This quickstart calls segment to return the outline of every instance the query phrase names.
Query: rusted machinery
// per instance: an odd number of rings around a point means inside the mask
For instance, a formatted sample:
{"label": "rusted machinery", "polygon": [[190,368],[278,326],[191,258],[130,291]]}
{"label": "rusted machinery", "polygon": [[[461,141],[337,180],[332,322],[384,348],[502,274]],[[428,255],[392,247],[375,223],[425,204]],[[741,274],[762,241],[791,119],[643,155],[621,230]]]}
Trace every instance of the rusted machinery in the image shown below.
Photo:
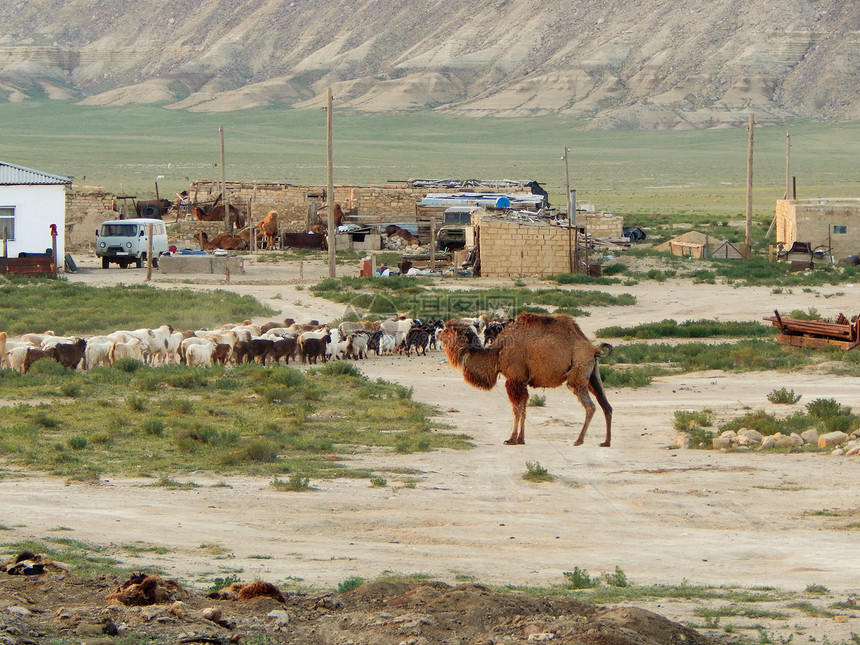
{"label": "rusted machinery", "polygon": [[791,346],[798,346],[819,348],[829,345],[835,345],[847,351],[860,345],[860,316],[851,322],[841,312],[835,322],[795,319],[782,316],[775,309],[774,316],[763,319],[771,322],[779,331],[777,338],[777,343]]}

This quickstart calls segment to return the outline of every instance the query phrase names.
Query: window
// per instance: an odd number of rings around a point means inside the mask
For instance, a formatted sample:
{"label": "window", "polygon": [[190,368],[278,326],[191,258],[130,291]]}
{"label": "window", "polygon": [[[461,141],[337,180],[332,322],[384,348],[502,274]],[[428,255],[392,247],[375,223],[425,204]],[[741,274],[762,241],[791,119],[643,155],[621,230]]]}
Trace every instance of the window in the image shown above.
{"label": "window", "polygon": [[834,225],[833,228],[833,233],[836,234],[847,234],[847,225]]}
{"label": "window", "polygon": [[14,215],[14,207],[0,207],[0,240],[3,240],[4,233],[7,240],[11,241],[15,239],[15,228],[14,224],[15,220]]}

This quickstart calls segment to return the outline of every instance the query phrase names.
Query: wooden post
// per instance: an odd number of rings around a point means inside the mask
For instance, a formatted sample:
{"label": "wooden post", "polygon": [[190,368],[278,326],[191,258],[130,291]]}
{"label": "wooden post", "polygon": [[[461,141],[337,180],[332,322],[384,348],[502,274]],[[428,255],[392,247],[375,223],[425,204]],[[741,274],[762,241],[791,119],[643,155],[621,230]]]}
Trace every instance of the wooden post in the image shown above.
{"label": "wooden post", "polygon": [[436,266],[436,257],[435,252],[436,244],[435,217],[431,215],[430,220],[430,257],[431,271],[435,270]]}
{"label": "wooden post", "polygon": [[[57,235],[52,233],[52,274],[55,279],[58,273],[57,243]],[[53,233],[56,229],[52,229]]]}
{"label": "wooden post", "polygon": [[574,214],[572,211],[572,204],[570,188],[568,156],[569,150],[569,146],[564,146],[563,151],[563,157],[565,169],[565,182],[568,218],[568,239],[569,261],[569,270],[572,275],[574,272],[572,242],[572,231],[574,224]]}
{"label": "wooden post", "polygon": [[151,281],[153,263],[152,252],[152,244],[153,224],[146,224],[147,239],[147,267],[146,282]]}
{"label": "wooden post", "polygon": [[221,176],[221,189],[222,199],[224,203],[225,210],[224,221],[225,228],[227,232],[232,232],[232,227],[230,221],[230,202],[226,190],[225,152],[224,147],[224,137],[223,126],[219,126],[220,154]]}
{"label": "wooden post", "polygon": [[748,136],[747,173],[746,196],[745,243],[747,259],[751,259],[751,233],[752,211],[753,166],[753,149],[755,118],[753,113],[749,113]]}
{"label": "wooden post", "polygon": [[787,200],[791,199],[791,187],[790,164],[790,151],[791,147],[790,134],[790,130],[786,130],[786,151],[785,174],[785,199]]}
{"label": "wooden post", "polygon": [[336,242],[336,233],[334,217],[334,191],[333,168],[333,139],[332,97],[331,88],[328,88],[326,96],[326,107],[327,119],[326,123],[327,141],[327,190],[328,212],[327,223],[328,245],[329,278],[336,278],[336,264],[335,260]]}

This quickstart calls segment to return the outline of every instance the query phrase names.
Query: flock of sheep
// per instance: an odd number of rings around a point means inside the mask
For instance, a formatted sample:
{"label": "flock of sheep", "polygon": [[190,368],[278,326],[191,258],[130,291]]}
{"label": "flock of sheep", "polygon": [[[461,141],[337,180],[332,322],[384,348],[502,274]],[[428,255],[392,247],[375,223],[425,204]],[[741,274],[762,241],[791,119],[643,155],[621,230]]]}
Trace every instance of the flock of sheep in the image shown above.
{"label": "flock of sheep", "polygon": [[[223,326],[216,330],[175,331],[168,325],[112,333],[88,338],[57,336],[51,331],[24,334],[18,340],[9,340],[6,332],[0,332],[0,368],[10,368],[25,374],[37,360],[54,359],[69,369],[90,369],[100,366],[112,367],[119,359],[130,358],[152,365],[179,363],[195,366],[209,366],[214,363],[235,364],[254,362],[264,365],[289,364],[291,359],[313,364],[336,359],[366,359],[371,351],[379,355],[413,352],[424,354],[431,348],[437,348],[436,337],[443,327],[442,320],[426,323],[414,319],[399,317],[372,322],[345,322],[334,328],[314,321],[304,325],[287,318],[283,323],[271,322],[258,326],[246,321],[241,324]],[[477,334],[483,339],[492,339],[494,325],[482,316],[472,320]]]}

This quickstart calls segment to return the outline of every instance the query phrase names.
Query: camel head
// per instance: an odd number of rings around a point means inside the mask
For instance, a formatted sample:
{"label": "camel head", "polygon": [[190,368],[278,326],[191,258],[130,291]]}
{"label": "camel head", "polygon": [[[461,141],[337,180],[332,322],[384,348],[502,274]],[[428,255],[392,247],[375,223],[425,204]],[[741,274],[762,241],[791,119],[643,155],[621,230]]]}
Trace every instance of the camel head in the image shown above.
{"label": "camel head", "polygon": [[471,352],[482,348],[482,344],[472,327],[457,319],[452,319],[447,322],[442,330],[439,334],[438,339],[442,345],[450,363],[454,367],[459,367],[462,363],[465,356]]}

